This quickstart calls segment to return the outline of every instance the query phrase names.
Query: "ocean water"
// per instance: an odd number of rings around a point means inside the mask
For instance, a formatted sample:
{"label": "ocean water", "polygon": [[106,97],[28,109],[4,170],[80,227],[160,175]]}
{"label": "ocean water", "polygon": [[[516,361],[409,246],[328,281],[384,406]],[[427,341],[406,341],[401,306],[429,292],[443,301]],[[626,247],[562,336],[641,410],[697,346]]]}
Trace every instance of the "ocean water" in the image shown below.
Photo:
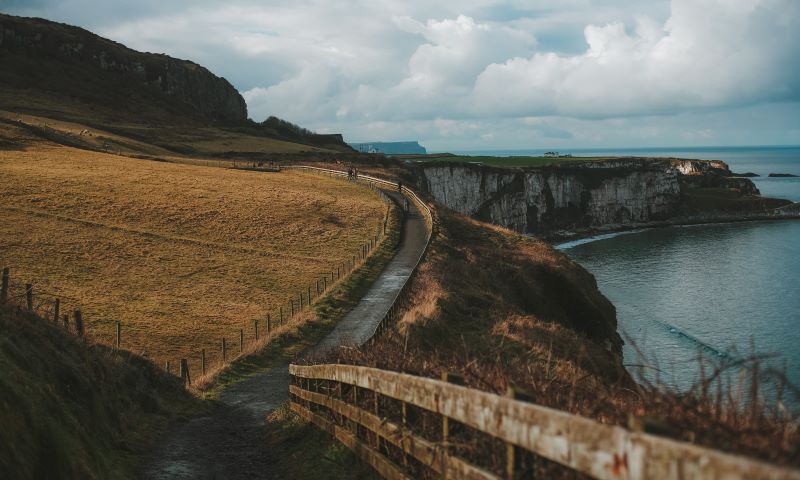
{"label": "ocean water", "polygon": [[[609,235],[563,244],[558,247],[596,276],[600,290],[616,305],[620,332],[626,340],[624,359],[630,370],[637,371],[645,364],[644,374],[680,388],[688,388],[698,377],[698,356],[731,362],[754,353],[773,355],[765,364],[785,370],[791,382],[800,387],[800,220],[779,221],[720,224],[652,229]],[[800,148],[741,148],[630,150],[592,153],[682,157],[726,160],[736,172],[800,174]],[[762,194],[800,201],[800,179],[754,178]],[[788,403],[796,408],[800,403],[796,398]]]}

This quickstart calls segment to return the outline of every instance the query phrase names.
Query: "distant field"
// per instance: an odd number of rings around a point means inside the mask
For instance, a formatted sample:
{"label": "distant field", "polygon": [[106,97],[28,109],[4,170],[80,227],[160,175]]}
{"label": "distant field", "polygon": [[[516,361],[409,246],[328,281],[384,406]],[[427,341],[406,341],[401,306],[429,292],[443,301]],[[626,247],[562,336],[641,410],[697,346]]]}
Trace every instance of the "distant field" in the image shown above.
{"label": "distant field", "polygon": [[592,161],[603,160],[609,157],[543,157],[521,156],[504,157],[494,156],[472,156],[450,155],[442,156],[427,156],[423,157],[419,156],[408,157],[408,160],[415,162],[431,162],[440,161],[466,163],[478,163],[492,166],[505,167],[530,167],[551,165],[573,161]]}
{"label": "distant field", "polygon": [[40,146],[0,151],[0,265],[12,267],[12,280],[18,285],[33,280],[37,291],[53,292],[62,298],[64,309],[83,307],[89,333],[110,342],[116,319],[123,323],[123,346],[138,353],[145,351],[157,361],[190,357],[195,363],[201,347],[218,354],[220,339],[226,336],[233,352],[238,349],[238,329],[243,328],[252,336],[252,322],[286,304],[288,298],[350,258],[382,222],[386,207],[374,193],[364,187],[337,180],[298,172],[258,173],[140,160],[64,147]]}

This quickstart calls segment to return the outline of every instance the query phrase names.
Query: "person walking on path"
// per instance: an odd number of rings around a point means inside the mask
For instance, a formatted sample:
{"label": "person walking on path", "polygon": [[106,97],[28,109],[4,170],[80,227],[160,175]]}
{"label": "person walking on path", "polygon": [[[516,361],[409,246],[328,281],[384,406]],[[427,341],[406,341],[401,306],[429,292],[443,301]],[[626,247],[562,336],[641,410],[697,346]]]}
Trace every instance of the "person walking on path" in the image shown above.
{"label": "person walking on path", "polygon": [[402,192],[402,181],[398,181],[398,192]]}

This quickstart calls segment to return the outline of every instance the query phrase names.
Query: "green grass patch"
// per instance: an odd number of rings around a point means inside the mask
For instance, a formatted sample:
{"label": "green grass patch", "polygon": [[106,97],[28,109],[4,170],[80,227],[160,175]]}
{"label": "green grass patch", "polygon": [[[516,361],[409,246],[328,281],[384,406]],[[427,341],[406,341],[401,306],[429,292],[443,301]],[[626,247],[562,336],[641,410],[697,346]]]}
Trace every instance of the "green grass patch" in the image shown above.
{"label": "green grass patch", "polygon": [[188,393],[173,376],[166,374],[150,362],[131,353],[85,342],[39,317],[0,306],[0,446],[0,475],[4,478],[52,478],[117,479],[138,478],[137,468],[158,437],[177,419],[208,413],[214,405],[202,402]]}
{"label": "green grass patch", "polygon": [[472,156],[450,155],[436,156],[416,157],[410,161],[426,163],[431,162],[473,163],[499,167],[539,167],[577,161],[600,161],[615,157],[546,157],[524,156],[511,156],[507,157],[495,156]]}
{"label": "green grass patch", "polygon": [[344,478],[360,480],[375,479],[379,478],[367,465],[363,463],[344,445],[331,439],[329,434],[306,422],[290,410],[287,402],[273,412],[267,419],[267,448],[276,454],[275,456],[281,459],[274,473],[276,478],[293,479],[340,479]]}

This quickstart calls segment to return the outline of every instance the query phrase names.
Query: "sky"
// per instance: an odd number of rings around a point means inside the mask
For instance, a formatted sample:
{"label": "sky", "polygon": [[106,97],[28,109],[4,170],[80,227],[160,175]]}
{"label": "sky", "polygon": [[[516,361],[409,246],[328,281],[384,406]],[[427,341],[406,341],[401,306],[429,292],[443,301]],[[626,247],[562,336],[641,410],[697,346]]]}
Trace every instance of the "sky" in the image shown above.
{"label": "sky", "polygon": [[540,148],[567,151],[571,148],[730,145],[800,145],[800,0],[407,0],[137,0],[0,0],[0,11],[17,15],[36,16],[79,26],[138,50],[161,53],[197,62],[229,80],[245,97],[250,117],[259,122],[272,114],[322,133],[342,133],[349,142],[418,140],[431,151],[453,151]]}

